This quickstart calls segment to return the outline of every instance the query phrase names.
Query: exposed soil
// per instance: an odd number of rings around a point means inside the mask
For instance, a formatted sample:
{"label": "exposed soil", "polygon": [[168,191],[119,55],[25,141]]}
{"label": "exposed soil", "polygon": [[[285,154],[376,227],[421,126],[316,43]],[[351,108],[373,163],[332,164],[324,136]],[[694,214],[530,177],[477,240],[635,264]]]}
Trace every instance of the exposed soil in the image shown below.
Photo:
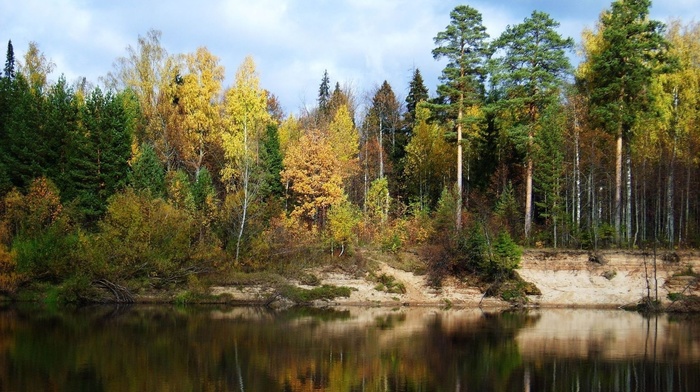
{"label": "exposed soil", "polygon": [[[672,304],[678,307],[668,296],[674,299],[700,294],[697,278],[679,275],[691,269],[698,272],[700,265],[700,253],[691,251],[677,252],[660,252],[655,255],[639,251],[602,251],[595,253],[584,251],[525,250],[518,273],[524,280],[535,284],[541,290],[541,295],[529,296],[529,303],[534,306],[551,307],[618,307],[636,303],[648,295],[667,306]],[[378,267],[374,273],[355,274],[344,272],[338,268],[322,268],[311,272],[324,284],[349,287],[353,289],[349,298],[337,298],[331,301],[321,301],[318,305],[405,306],[506,307],[511,305],[499,298],[485,297],[480,289],[453,278],[446,279],[439,290],[429,286],[426,275],[419,275],[390,266],[390,259],[397,256],[379,252],[363,251],[363,257]],[[244,303],[269,302],[275,290],[259,287],[214,287],[211,293],[215,295],[226,294],[234,301]],[[404,292],[386,292],[375,279],[382,274],[392,277],[395,282],[403,285]],[[402,252],[400,259],[414,258],[413,263],[420,263],[415,254]],[[298,282],[294,282],[301,287],[310,288]]]}

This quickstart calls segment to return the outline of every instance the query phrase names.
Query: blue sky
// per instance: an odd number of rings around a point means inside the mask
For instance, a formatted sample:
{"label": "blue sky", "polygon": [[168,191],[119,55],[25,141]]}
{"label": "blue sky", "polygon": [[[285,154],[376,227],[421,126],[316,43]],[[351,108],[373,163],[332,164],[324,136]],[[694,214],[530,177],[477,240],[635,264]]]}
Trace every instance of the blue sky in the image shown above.
{"label": "blue sky", "polygon": [[[93,83],[113,69],[114,59],[125,55],[127,45],[135,46],[139,35],[145,35],[151,28],[162,31],[162,45],[170,54],[194,52],[199,46],[205,46],[220,59],[226,70],[225,86],[231,85],[236,70],[246,55],[252,55],[256,62],[263,87],[277,95],[287,113],[298,113],[302,107],[314,107],[323,71],[328,70],[331,81],[352,88],[359,102],[363,102],[378,85],[387,80],[401,100],[405,97],[413,68],[419,68],[432,95],[444,63],[433,60],[430,51],[434,48],[433,37],[449,23],[449,13],[458,4],[468,4],[481,12],[488,34],[494,39],[509,25],[520,23],[535,10],[547,12],[561,24],[560,33],[579,42],[582,28],[594,26],[601,11],[609,7],[612,0],[586,0],[572,1],[550,0],[474,0],[467,2],[439,0],[275,0],[161,1],[131,0],[119,1],[75,0],[58,1],[24,0],[20,1],[2,0],[0,4],[0,46],[3,58],[7,40],[12,39],[16,57],[22,58],[31,40],[37,42],[41,51],[57,65],[52,80],[63,73],[70,82],[83,76]],[[651,17],[664,22],[675,18],[687,23],[700,20],[700,0],[655,0],[651,10]]]}

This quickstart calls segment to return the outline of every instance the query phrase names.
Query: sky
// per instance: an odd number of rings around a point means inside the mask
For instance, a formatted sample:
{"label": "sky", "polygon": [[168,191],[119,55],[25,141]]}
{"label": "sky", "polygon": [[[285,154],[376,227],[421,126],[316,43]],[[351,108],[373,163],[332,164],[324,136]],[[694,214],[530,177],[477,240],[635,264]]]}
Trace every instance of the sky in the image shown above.
{"label": "sky", "polygon": [[[323,73],[327,69],[331,83],[351,88],[360,104],[367,102],[385,79],[403,103],[414,68],[419,68],[432,97],[445,62],[434,60],[430,51],[435,47],[433,38],[449,24],[449,13],[456,5],[467,4],[481,12],[487,33],[495,39],[509,26],[520,23],[535,10],[546,12],[560,24],[560,35],[574,39],[578,45],[583,28],[594,28],[602,10],[609,8],[611,0],[472,0],[468,2],[448,0],[237,0],[166,1],[134,0],[109,1],[95,0],[0,0],[0,50],[5,54],[7,40],[12,41],[16,58],[21,60],[31,41],[37,42],[39,49],[57,66],[49,79],[54,81],[63,74],[70,83],[82,77],[99,86],[99,78],[112,71],[115,60],[126,55],[128,46],[136,47],[138,38],[152,29],[162,31],[161,44],[170,54],[191,53],[202,45],[219,58],[226,71],[225,87],[233,84],[235,72],[246,56],[251,55],[255,61],[262,86],[277,96],[286,113],[297,113],[315,106]],[[675,18],[687,23],[700,21],[700,0],[654,0],[650,16],[665,23]]]}

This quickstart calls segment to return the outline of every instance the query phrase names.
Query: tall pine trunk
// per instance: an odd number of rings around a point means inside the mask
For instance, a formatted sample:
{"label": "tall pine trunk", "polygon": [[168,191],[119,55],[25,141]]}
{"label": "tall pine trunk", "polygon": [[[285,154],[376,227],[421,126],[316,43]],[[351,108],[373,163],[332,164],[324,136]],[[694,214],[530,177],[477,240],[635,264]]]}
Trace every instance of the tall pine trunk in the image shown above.
{"label": "tall pine trunk", "polygon": [[462,227],[462,210],[463,194],[462,173],[463,169],[462,154],[462,130],[463,108],[462,103],[464,99],[463,93],[460,93],[460,104],[457,121],[457,184],[458,200],[456,208],[456,230],[460,231]]}
{"label": "tall pine trunk", "polygon": [[614,212],[615,240],[619,246],[620,243],[621,235],[622,202],[621,198],[622,194],[622,155],[623,147],[622,130],[620,130],[617,136],[616,144],[615,183]]}

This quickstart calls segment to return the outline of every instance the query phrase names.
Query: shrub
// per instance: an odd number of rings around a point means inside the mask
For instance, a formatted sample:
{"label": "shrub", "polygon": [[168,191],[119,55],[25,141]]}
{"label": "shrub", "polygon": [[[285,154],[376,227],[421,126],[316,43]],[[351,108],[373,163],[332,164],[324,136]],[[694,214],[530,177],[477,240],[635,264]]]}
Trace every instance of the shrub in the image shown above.
{"label": "shrub", "polygon": [[189,212],[175,207],[161,199],[154,199],[144,194],[129,189],[111,198],[105,217],[99,224],[99,232],[86,240],[83,249],[83,258],[92,261],[97,273],[118,281],[134,279],[144,279],[156,287],[174,283],[183,283],[189,274],[205,269],[208,260],[201,259],[202,254],[211,255],[210,248],[216,246],[204,242],[209,237],[201,235],[197,223]]}
{"label": "shrub", "polygon": [[322,299],[331,300],[337,297],[350,297],[352,289],[348,287],[342,286],[324,285],[308,290],[291,285],[284,285],[279,290],[280,295],[296,303],[307,303]]}
{"label": "shrub", "polygon": [[493,248],[493,256],[491,262],[490,274],[503,274],[508,275],[518,268],[522,254],[522,250],[512,239],[510,235],[507,231],[501,231],[498,236]]}
{"label": "shrub", "polygon": [[37,279],[58,282],[75,272],[76,267],[73,262],[75,251],[78,246],[78,235],[69,231],[68,227],[64,224],[58,222],[47,229],[32,236],[19,236],[13,243],[13,249],[16,253],[17,272],[32,280]]}
{"label": "shrub", "polygon": [[15,252],[8,251],[4,245],[0,244],[0,292],[11,294],[15,293],[21,281],[21,276],[16,269],[16,257]]}
{"label": "shrub", "polygon": [[394,276],[389,275],[385,274],[382,274],[378,276],[377,275],[376,280],[379,283],[375,286],[375,290],[379,291],[383,291],[388,293],[401,294],[405,294],[406,290],[405,285],[401,282],[397,281]]}

